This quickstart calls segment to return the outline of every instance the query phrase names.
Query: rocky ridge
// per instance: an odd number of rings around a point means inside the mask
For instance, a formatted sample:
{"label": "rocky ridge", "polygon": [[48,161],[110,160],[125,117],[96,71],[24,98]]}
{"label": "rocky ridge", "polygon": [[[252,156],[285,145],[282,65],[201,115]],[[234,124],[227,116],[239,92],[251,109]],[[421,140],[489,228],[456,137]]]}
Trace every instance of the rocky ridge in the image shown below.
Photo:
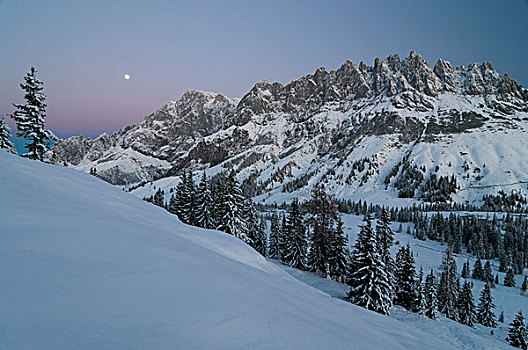
{"label": "rocky ridge", "polygon": [[[374,198],[382,192],[392,198],[400,197],[398,184],[412,166],[422,170],[422,180],[411,199],[419,200],[423,183],[434,173],[440,176],[454,175],[458,180],[458,189],[448,199],[464,201],[479,197],[462,195],[464,188],[489,185],[489,181],[510,183],[528,180],[527,172],[521,169],[504,174],[497,173],[501,168],[521,166],[515,156],[509,158],[495,149],[496,162],[487,169],[487,177],[467,176],[466,163],[472,169],[483,168],[484,158],[480,159],[479,149],[487,148],[471,138],[494,140],[514,136],[516,152],[527,151],[521,139],[528,121],[528,91],[508,76],[500,74],[487,62],[454,68],[449,62],[439,59],[432,69],[417,52],[412,52],[402,60],[396,53],[383,60],[376,58],[373,67],[348,61],[338,69],[329,72],[322,68],[288,84],[258,82],[242,99],[229,99],[220,94],[189,90],[178,101],[169,103],[150,115],[141,124],[126,127],[109,135],[104,134],[93,140],[82,137],[73,137],[56,143],[48,155],[50,161],[86,171],[95,170],[99,177],[117,185],[130,186],[138,183],[155,181],[160,188],[173,186],[171,179],[187,167],[197,171],[205,168],[212,175],[231,167],[236,169],[249,194],[268,201],[306,195],[315,183],[323,183],[336,195],[345,198],[369,195]],[[150,191],[154,185],[150,183],[136,190],[140,194]],[[427,149],[429,156],[419,155]]]}

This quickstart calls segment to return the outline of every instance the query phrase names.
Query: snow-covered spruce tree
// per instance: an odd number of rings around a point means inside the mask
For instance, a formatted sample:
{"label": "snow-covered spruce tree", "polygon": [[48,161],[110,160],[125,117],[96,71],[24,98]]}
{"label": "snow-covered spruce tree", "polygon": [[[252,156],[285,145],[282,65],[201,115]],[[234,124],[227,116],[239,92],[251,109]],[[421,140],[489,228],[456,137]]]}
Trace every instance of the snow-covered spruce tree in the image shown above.
{"label": "snow-covered spruce tree", "polygon": [[498,321],[500,323],[504,323],[504,313],[502,310],[499,316]]}
{"label": "snow-covered spruce tree", "polygon": [[200,182],[197,187],[195,198],[195,224],[199,227],[207,228],[212,229],[216,227],[214,220],[214,216],[213,211],[214,202],[210,187],[210,184],[208,180],[204,171]]}
{"label": "snow-covered spruce tree", "polygon": [[522,285],[521,286],[521,295],[525,295],[526,292],[528,288],[528,276],[525,275],[523,281]]}
{"label": "snow-covered spruce tree", "polygon": [[421,315],[424,315],[427,308],[425,290],[424,282],[423,277],[423,268],[420,268],[419,276],[417,280],[416,279],[415,294],[415,298],[413,302],[413,312],[417,313]]}
{"label": "snow-covered spruce tree", "polygon": [[305,229],[302,216],[301,208],[297,199],[293,199],[288,210],[287,225],[288,229],[284,237],[286,242],[285,247],[284,262],[290,266],[302,270],[306,268],[307,241]]}
{"label": "snow-covered spruce tree", "polygon": [[278,215],[275,211],[271,217],[271,223],[269,241],[268,254],[269,258],[274,259],[281,260],[282,256],[280,248],[281,244],[280,239],[281,241],[282,235],[281,228]]}
{"label": "snow-covered spruce tree", "polygon": [[177,215],[178,209],[178,205],[175,193],[172,193],[171,197],[169,199],[168,206],[167,210],[171,213]]}
{"label": "snow-covered spruce tree", "polygon": [[436,278],[432,269],[431,268],[430,274],[426,277],[425,286],[425,316],[431,319],[437,319],[437,310],[438,312],[437,303],[437,293]]}
{"label": "snow-covered spruce tree", "polygon": [[310,229],[309,242],[310,248],[307,261],[308,268],[312,271],[320,274],[324,277],[327,277],[329,273],[328,268],[328,260],[331,242],[331,237],[335,231],[335,222],[338,216],[337,207],[334,201],[324,190],[322,186],[316,186],[312,191],[310,200],[304,205],[307,216],[307,225]]}
{"label": "snow-covered spruce tree", "polygon": [[287,238],[285,238],[289,236],[289,230],[290,228],[287,223],[286,216],[283,212],[281,215],[280,223],[281,229],[280,231],[281,235],[279,242],[279,248],[281,257],[281,261],[285,262],[284,261],[284,258],[286,254],[287,244]]}
{"label": "snow-covered spruce tree", "polygon": [[513,270],[512,268],[508,269],[508,270],[504,279],[504,286],[507,287],[515,287],[516,285]]}
{"label": "snow-covered spruce tree", "polygon": [[10,139],[11,135],[10,133],[10,129],[7,123],[4,118],[0,115],[0,148],[12,153],[16,153],[14,146]]}
{"label": "snow-covered spruce tree", "polygon": [[36,76],[37,70],[32,66],[24,79],[26,82],[19,85],[25,92],[25,96],[26,104],[12,104],[17,110],[11,115],[17,125],[17,135],[22,137],[30,141],[26,146],[28,153],[22,154],[22,156],[41,161],[43,160],[43,155],[47,150],[52,140],[56,139],[52,132],[45,129],[46,109],[47,106],[45,102],[46,96],[41,92],[43,89],[43,83]]}
{"label": "snow-covered spruce tree", "polygon": [[471,282],[465,280],[462,290],[459,295],[458,302],[458,321],[462,324],[466,325],[473,328],[476,320],[474,300],[471,287]]}
{"label": "snow-covered spruce tree", "polygon": [[268,253],[267,249],[268,245],[266,232],[267,228],[267,224],[265,218],[261,216],[260,218],[258,230],[259,230],[259,235],[258,233],[259,240],[258,238],[256,242],[254,242],[255,246],[255,250],[256,250],[262,255],[266,257]]}
{"label": "snow-covered spruce tree", "polygon": [[346,282],[348,274],[350,262],[350,256],[348,246],[348,238],[343,229],[343,222],[340,216],[338,216],[336,222],[336,226],[330,238],[330,243],[328,261],[329,274],[331,278],[342,283]]}
{"label": "snow-covered spruce tree", "polygon": [[223,217],[222,208],[223,210],[222,202],[225,196],[224,194],[225,190],[225,175],[221,173],[216,178],[214,182],[212,181],[210,182],[211,194],[213,198],[212,215],[213,213],[213,221],[215,224],[215,230],[219,224]]}
{"label": "snow-covered spruce tree", "polygon": [[391,255],[390,250],[393,244],[394,237],[394,233],[390,227],[390,220],[388,212],[386,210],[382,210],[380,217],[377,222],[376,228],[376,232],[381,249],[381,254],[384,262],[387,267],[387,270],[392,284],[394,284],[395,263]]}
{"label": "snow-covered spruce tree", "polygon": [[457,320],[458,315],[457,310],[457,304],[459,289],[459,281],[457,275],[456,263],[450,250],[446,250],[443,261],[442,260],[440,279],[438,286],[438,301],[439,311],[447,317],[453,320]]}
{"label": "snow-covered spruce tree", "polygon": [[497,324],[493,310],[495,307],[492,296],[491,291],[491,287],[488,281],[485,285],[480,295],[479,300],[479,304],[477,308],[477,322],[481,324],[486,327],[490,327],[495,328]]}
{"label": "snow-covered spruce tree", "polygon": [[416,295],[415,288],[416,284],[415,280],[416,276],[416,272],[414,258],[409,244],[406,246],[402,246],[396,254],[396,262],[395,279],[394,304],[402,306],[408,310],[412,310],[414,300]]}
{"label": "snow-covered spruce tree", "polygon": [[182,199],[180,211],[183,217],[183,221],[191,225],[196,226],[196,218],[195,214],[196,210],[195,199],[196,194],[192,171],[188,171],[183,173],[182,180],[182,191]]}
{"label": "snow-covered spruce tree", "polygon": [[173,194],[170,199],[168,208],[169,212],[177,215],[180,221],[187,224],[190,224],[189,219],[188,213],[185,212],[184,209],[186,206],[186,198],[187,200],[186,193],[185,184],[183,180],[186,176],[185,171],[180,177],[181,181],[176,187]]}
{"label": "snow-covered spruce tree", "polygon": [[160,188],[159,188],[154,195],[153,200],[153,204],[160,207],[165,207],[164,200],[164,191]]}
{"label": "snow-covered spruce tree", "polygon": [[249,197],[244,203],[244,218],[246,222],[247,235],[251,241],[250,245],[262,255],[265,256],[266,252],[266,234],[264,230],[261,225],[261,219],[259,214],[252,200]]}
{"label": "snow-covered spruce tree", "polygon": [[376,240],[377,237],[371,226],[370,220],[367,220],[364,226],[360,226],[361,230],[358,236],[352,255],[351,269],[350,278],[348,282],[351,287],[347,299],[358,305],[382,314],[388,315],[392,304],[391,297],[392,293],[391,288],[391,283]]}
{"label": "snow-covered spruce tree", "polygon": [[470,277],[470,266],[469,259],[467,259],[463,266],[461,273],[461,277],[465,279],[471,278]]}
{"label": "snow-covered spruce tree", "polygon": [[527,328],[524,322],[524,318],[522,312],[523,311],[519,311],[514,319],[510,325],[508,336],[507,335],[506,340],[511,346],[516,347],[523,349],[527,349],[528,345],[528,333]]}
{"label": "snow-covered spruce tree", "polygon": [[224,188],[219,209],[219,219],[217,223],[217,229],[232,235],[240,239],[251,245],[251,241],[247,234],[246,220],[245,222],[243,215],[244,197],[236,179],[234,171],[232,170],[225,179]]}
{"label": "snow-covered spruce tree", "polygon": [[477,259],[474,264],[472,275],[472,278],[475,279],[479,280],[483,280],[483,277],[484,273],[480,259]]}
{"label": "snow-covered spruce tree", "polygon": [[495,287],[494,282],[494,277],[492,272],[490,260],[486,261],[483,272],[484,273],[483,278],[484,281],[490,284],[490,287],[493,288]]}

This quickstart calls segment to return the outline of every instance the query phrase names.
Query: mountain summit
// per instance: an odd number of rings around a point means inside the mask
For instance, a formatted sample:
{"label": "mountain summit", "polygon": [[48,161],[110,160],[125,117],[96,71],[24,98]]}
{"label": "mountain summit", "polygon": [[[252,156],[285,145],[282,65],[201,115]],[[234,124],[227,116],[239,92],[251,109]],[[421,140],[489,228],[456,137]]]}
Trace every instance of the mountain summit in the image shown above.
{"label": "mountain summit", "polygon": [[381,202],[438,201],[479,202],[485,194],[514,190],[524,192],[523,184],[528,180],[528,164],[524,155],[528,150],[524,135],[528,124],[528,91],[507,75],[501,75],[487,62],[454,68],[449,62],[441,59],[432,67],[415,50],[402,60],[396,53],[383,60],[376,58],[372,67],[347,61],[338,70],[328,72],[323,67],[286,85],[261,81],[240,99],[231,99],[219,94],[190,90],[176,102],[170,102],[137,125],[126,127],[109,135],[103,134],[93,140],[82,137],[72,137],[56,143],[48,155],[50,161],[86,171],[96,172],[98,176],[116,185],[127,186],[142,183],[137,193],[146,194],[153,188],[152,180],[160,187],[172,186],[172,181],[160,179],[177,175],[184,169],[206,170],[212,175],[230,168],[235,169],[248,195],[267,201],[282,201],[297,196],[304,197],[315,184],[324,184],[330,192],[341,198],[364,199]]}

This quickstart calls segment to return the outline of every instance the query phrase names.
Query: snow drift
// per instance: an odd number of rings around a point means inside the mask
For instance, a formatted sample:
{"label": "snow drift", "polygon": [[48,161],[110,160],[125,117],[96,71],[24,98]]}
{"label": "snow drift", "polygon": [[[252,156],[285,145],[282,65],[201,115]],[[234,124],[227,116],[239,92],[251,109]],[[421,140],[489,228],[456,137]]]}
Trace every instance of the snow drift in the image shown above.
{"label": "snow drift", "polygon": [[422,333],[398,321],[376,314],[335,298],[304,284],[270,263],[238,239],[220,232],[185,226],[174,216],[90,175],[75,170],[28,160],[0,151],[0,348],[5,349],[124,349],[356,349],[376,348],[407,349],[414,348],[445,349],[450,347],[438,342],[433,335]]}

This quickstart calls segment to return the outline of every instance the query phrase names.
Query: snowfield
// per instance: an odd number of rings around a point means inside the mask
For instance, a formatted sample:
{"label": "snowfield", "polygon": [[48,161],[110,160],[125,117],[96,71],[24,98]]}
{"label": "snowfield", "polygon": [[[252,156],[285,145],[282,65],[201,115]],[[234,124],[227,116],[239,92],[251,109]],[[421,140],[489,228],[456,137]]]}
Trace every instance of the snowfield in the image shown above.
{"label": "snowfield", "polygon": [[376,314],[333,297],[296,279],[235,238],[220,232],[189,227],[167,212],[96,178],[79,171],[27,160],[0,150],[0,348],[5,349],[386,349],[448,349],[453,347],[432,333],[427,333],[394,319]]}

